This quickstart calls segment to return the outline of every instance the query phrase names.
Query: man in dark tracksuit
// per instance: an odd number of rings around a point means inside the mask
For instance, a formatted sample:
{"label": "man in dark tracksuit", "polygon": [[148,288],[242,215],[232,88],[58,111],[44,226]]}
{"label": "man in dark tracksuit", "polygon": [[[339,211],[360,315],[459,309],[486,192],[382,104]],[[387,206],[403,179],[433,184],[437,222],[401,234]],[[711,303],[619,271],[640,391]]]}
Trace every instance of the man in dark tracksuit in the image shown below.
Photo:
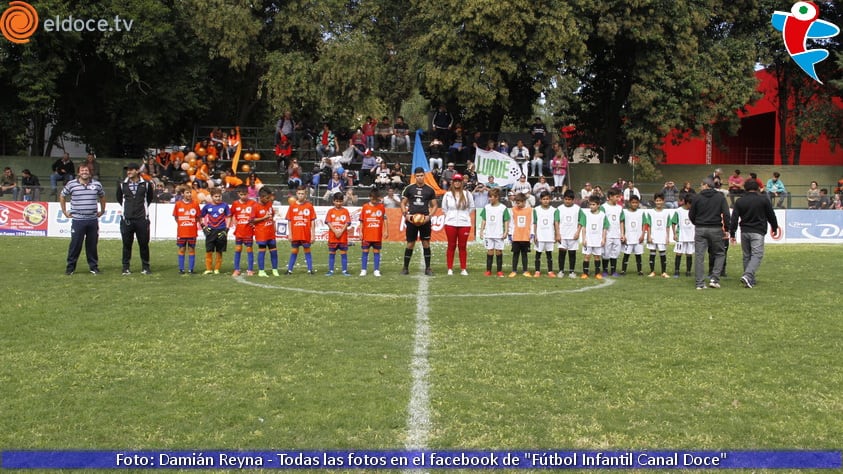
{"label": "man in dark tracksuit", "polygon": [[735,203],[731,219],[730,232],[731,239],[733,243],[739,226],[741,231],[741,243],[743,254],[743,264],[744,272],[740,280],[745,288],[752,288],[756,285],[755,274],[759,267],[764,255],[764,239],[769,225],[774,235],[779,231],[778,222],[770,200],[759,193],[759,184],[753,180],[747,180],[744,184],[746,193]]}
{"label": "man in dark tracksuit", "polygon": [[720,278],[725,260],[725,249],[723,240],[728,230],[730,215],[728,204],[724,195],[714,188],[714,180],[710,177],[706,177],[702,183],[703,190],[694,198],[689,213],[689,218],[695,226],[695,267],[696,289],[705,289],[704,275],[706,268],[704,261],[705,255],[711,250],[709,258],[713,258],[714,262],[708,286],[712,288],[720,288]]}
{"label": "man in dark tracksuit", "polygon": [[151,274],[149,245],[150,235],[149,206],[153,201],[155,193],[155,187],[153,183],[142,178],[139,174],[139,166],[133,163],[126,166],[126,177],[119,185],[117,189],[117,200],[122,206],[121,232],[123,244],[122,261],[122,275],[131,275],[130,264],[134,240],[137,236],[142,265],[142,274]]}

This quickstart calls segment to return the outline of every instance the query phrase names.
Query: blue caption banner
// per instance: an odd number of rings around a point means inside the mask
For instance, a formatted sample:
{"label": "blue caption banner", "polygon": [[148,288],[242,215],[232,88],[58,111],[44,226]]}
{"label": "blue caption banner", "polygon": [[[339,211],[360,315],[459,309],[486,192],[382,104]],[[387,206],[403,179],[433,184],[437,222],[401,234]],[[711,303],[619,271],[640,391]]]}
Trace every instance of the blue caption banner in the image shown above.
{"label": "blue caption banner", "polygon": [[591,469],[618,468],[622,469],[673,468],[712,469],[841,469],[841,451],[543,451],[455,451],[451,450],[397,451],[280,451],[236,451],[3,451],[0,465],[4,469],[210,469],[439,469]]}

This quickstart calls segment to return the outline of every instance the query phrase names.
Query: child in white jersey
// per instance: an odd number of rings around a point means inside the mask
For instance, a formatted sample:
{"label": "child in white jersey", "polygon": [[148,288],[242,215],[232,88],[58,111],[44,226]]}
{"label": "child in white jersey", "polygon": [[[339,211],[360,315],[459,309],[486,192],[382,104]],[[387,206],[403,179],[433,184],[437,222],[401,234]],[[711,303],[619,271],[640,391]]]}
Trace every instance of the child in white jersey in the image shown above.
{"label": "child in white jersey", "polygon": [[589,279],[589,265],[591,257],[594,256],[595,266],[595,276],[598,280],[603,278],[600,269],[600,264],[603,251],[609,226],[609,222],[605,214],[600,209],[600,198],[597,196],[590,196],[588,203],[588,210],[582,209],[580,213],[579,223],[582,228],[583,248],[583,272],[580,279]]}
{"label": "child in white jersey", "polygon": [[692,199],[692,195],[688,194],[681,198],[681,207],[676,210],[672,218],[671,224],[673,229],[675,243],[674,252],[675,253],[674,278],[679,278],[682,254],[686,256],[686,277],[690,277],[694,253],[695,253],[695,226],[690,220],[688,215]]}
{"label": "child in white jersey", "polygon": [[606,244],[604,247],[603,258],[605,261],[603,268],[603,276],[608,276],[609,270],[614,278],[620,275],[617,272],[617,260],[621,252],[621,246],[624,235],[624,228],[623,224],[625,217],[623,208],[619,203],[621,196],[621,191],[615,188],[611,188],[608,192],[607,197],[607,202],[601,206],[601,210],[605,213],[610,225],[607,233]]}
{"label": "child in white jersey", "polygon": [[642,267],[642,257],[645,239],[645,212],[640,209],[640,198],[636,195],[632,195],[628,202],[628,208],[624,213],[624,226],[623,251],[624,255],[622,265],[621,275],[625,275],[627,270],[628,262],[630,255],[635,255],[637,270],[639,276],[643,276]]}
{"label": "child in white jersey", "polygon": [[548,271],[547,276],[555,279],[556,275],[553,270],[553,255],[554,245],[559,239],[559,214],[557,209],[551,206],[551,193],[548,191],[542,191],[539,196],[540,206],[533,209],[533,227],[534,241],[536,248],[534,277],[540,277],[541,258],[542,252],[546,256]]}
{"label": "child in white jersey", "polygon": [[655,272],[655,254],[659,254],[662,273],[660,277],[667,278],[671,278],[666,272],[666,249],[670,239],[670,222],[673,212],[664,208],[665,200],[663,193],[656,193],[654,196],[654,208],[649,210],[646,215],[645,226],[647,229],[647,240],[649,252],[649,264],[651,272],[648,276],[653,277],[658,276]]}
{"label": "child in white jersey", "polygon": [[508,236],[508,225],[510,218],[508,208],[500,202],[500,188],[491,188],[488,193],[489,197],[489,203],[484,206],[480,213],[481,224],[479,233],[479,237],[484,240],[484,244],[487,251],[485,276],[491,276],[492,272],[492,266],[493,256],[496,261],[497,277],[503,277],[502,266],[502,253],[505,241]]}

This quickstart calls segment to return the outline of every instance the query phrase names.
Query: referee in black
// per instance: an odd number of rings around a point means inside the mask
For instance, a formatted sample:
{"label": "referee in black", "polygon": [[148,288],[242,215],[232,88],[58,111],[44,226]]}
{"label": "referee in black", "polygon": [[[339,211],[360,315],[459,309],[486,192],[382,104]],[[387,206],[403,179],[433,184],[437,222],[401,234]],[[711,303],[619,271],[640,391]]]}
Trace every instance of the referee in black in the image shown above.
{"label": "referee in black", "polygon": [[122,258],[122,275],[131,275],[130,264],[135,236],[138,242],[142,266],[142,274],[146,275],[151,274],[149,245],[150,233],[149,206],[153,201],[155,193],[155,187],[153,183],[141,177],[139,173],[139,166],[133,162],[125,167],[126,178],[121,181],[117,189],[117,201],[122,205],[122,217],[120,226],[123,245]]}
{"label": "referee in black", "polygon": [[[423,250],[425,266],[425,275],[432,276],[430,241],[432,231],[430,217],[437,210],[438,206],[434,189],[425,183],[425,170],[418,166],[414,171],[415,183],[409,185],[403,190],[401,206],[406,226],[406,244],[403,267],[401,273],[405,275],[409,274],[409,266],[417,239],[421,239]],[[411,217],[416,214],[424,215],[424,222],[417,224],[413,222]]]}

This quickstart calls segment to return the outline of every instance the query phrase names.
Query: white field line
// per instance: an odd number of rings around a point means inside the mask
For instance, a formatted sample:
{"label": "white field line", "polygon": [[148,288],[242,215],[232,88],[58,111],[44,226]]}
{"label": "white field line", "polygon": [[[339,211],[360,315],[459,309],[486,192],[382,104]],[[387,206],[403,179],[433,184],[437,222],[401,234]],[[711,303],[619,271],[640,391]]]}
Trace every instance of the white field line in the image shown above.
{"label": "white field line", "polygon": [[[416,323],[411,364],[412,385],[408,404],[407,435],[405,446],[408,451],[425,450],[427,446],[430,428],[429,362],[428,355],[430,342],[428,280],[426,277],[420,277],[418,285],[416,311]],[[423,472],[417,470],[413,473]]]}

